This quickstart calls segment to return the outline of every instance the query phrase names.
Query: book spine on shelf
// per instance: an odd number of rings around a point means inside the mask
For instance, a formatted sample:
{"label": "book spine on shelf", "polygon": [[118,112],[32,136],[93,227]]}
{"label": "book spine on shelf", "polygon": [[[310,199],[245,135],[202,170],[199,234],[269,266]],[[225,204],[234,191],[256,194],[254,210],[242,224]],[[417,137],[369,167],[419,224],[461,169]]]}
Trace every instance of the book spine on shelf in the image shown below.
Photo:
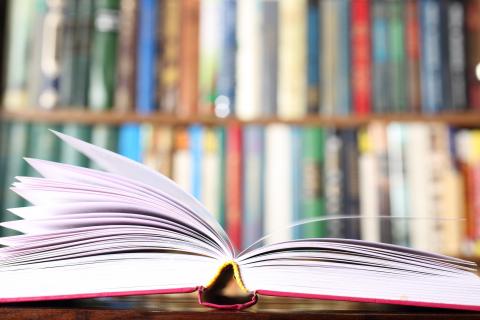
{"label": "book spine on shelf", "polygon": [[320,3],[320,23],[321,41],[320,46],[322,49],[320,72],[321,73],[320,82],[321,83],[320,90],[322,94],[320,98],[320,113],[324,115],[332,115],[336,113],[335,108],[337,104],[337,78],[338,76],[337,69],[339,61],[338,42],[339,34],[338,26],[339,14],[337,11],[338,8],[334,0],[325,0]]}
{"label": "book spine on shelf", "polygon": [[227,187],[226,192],[226,230],[228,235],[231,240],[234,247],[238,249],[242,248],[242,213],[243,209],[242,204],[242,166],[242,151],[243,147],[242,134],[242,127],[238,125],[232,125],[227,128],[227,140],[226,144],[227,148],[226,157],[226,183]]}
{"label": "book spine on shelf", "polygon": [[75,41],[76,37],[77,17],[77,0],[64,0],[64,16],[63,31],[61,37],[61,57],[60,63],[61,65],[59,79],[59,106],[72,106],[71,100],[75,85],[74,81],[75,77],[75,50],[77,45]]}
{"label": "book spine on shelf", "polygon": [[450,103],[450,107],[454,110],[465,110],[467,106],[467,91],[465,67],[466,67],[465,36],[465,20],[464,3],[461,1],[453,0],[448,2],[448,49],[449,54],[450,94],[451,98]]}
{"label": "book spine on shelf", "polygon": [[373,111],[376,113],[383,113],[387,112],[389,99],[391,92],[389,81],[389,67],[388,69],[389,61],[388,32],[387,8],[388,2],[381,0],[374,0],[372,4],[372,45],[373,69]]}
{"label": "book spine on shelf", "polygon": [[171,178],[172,176],[172,164],[173,142],[173,127],[165,125],[142,124],[143,147],[143,163],[152,168]]}
{"label": "book spine on shelf", "polygon": [[377,160],[373,151],[373,142],[367,128],[361,128],[358,135],[359,157],[359,178],[360,214],[362,218],[360,225],[361,240],[377,242],[380,241],[380,229],[381,223],[379,218],[376,218],[380,215],[379,204],[379,196],[377,192],[372,192],[372,190],[376,190],[378,183],[378,179]]}
{"label": "book spine on shelf", "polygon": [[[58,138],[49,131],[49,129],[58,130],[58,125],[47,124],[43,123],[32,123],[29,131],[28,138],[28,147],[25,153],[28,157],[46,160],[55,161],[59,161],[60,149],[60,143]],[[38,176],[38,173],[32,167],[28,166],[27,176]]]}
{"label": "book spine on shelf", "polygon": [[350,23],[351,22],[350,15],[350,0],[336,0],[334,4],[338,7],[336,11],[338,16],[337,22],[337,26],[339,38],[336,39],[338,58],[336,90],[336,98],[335,113],[341,115],[347,115],[351,113],[351,65],[351,58],[350,54],[351,50],[350,43],[350,30],[351,32]]}
{"label": "book spine on shelf", "polygon": [[406,182],[405,157],[406,145],[406,128],[403,124],[397,123],[392,123],[388,125],[386,133],[387,137],[388,166],[389,172],[390,199],[391,215],[395,217],[392,221],[392,238],[394,244],[407,246],[409,243],[409,220],[406,219],[409,214],[409,209],[407,197],[408,191],[408,186]]}
{"label": "book spine on shelf", "polygon": [[162,47],[158,55],[158,65],[156,66],[158,75],[159,108],[161,112],[172,114],[177,106],[179,101],[180,62],[180,54],[181,22],[181,2],[176,0],[166,0],[161,3],[160,10],[160,17],[159,40]]}
{"label": "book spine on shelf", "polygon": [[142,162],[143,158],[143,150],[142,141],[143,143],[142,134],[142,127],[137,124],[130,124],[128,123],[121,126],[118,135],[118,153],[126,157],[138,162]]}
{"label": "book spine on shelf", "polygon": [[419,33],[418,8],[416,0],[407,0],[405,4],[405,40],[406,52],[407,88],[408,111],[413,112],[421,112],[420,106],[421,104],[420,95],[420,50]]}
{"label": "book spine on shelf", "polygon": [[[89,160],[83,155],[79,152],[72,148],[66,144],[61,144],[60,149],[60,154],[59,158],[62,163],[66,163],[78,166],[87,167],[89,166]],[[91,127],[83,124],[69,123],[65,123],[62,128],[62,133],[75,137],[84,141],[90,141]]]}
{"label": "book spine on shelf", "polygon": [[28,84],[30,64],[32,51],[32,44],[31,37],[35,7],[30,0],[17,0],[15,1],[9,1],[7,23],[6,48],[6,72],[4,81],[5,87],[2,100],[5,110],[17,110],[28,107]]}
{"label": "book spine on shelf", "polygon": [[201,189],[202,191],[201,200],[209,211],[214,215],[217,221],[220,221],[221,217],[218,208],[220,193],[221,181],[223,177],[221,174],[220,159],[221,155],[220,152],[219,139],[215,128],[204,128],[203,141],[201,141],[203,150],[203,158],[201,161],[202,168],[201,177]]}
{"label": "book spine on shelf", "polygon": [[440,21],[439,26],[440,48],[440,64],[442,91],[443,97],[443,101],[441,106],[440,111],[449,111],[452,109],[451,104],[451,86],[450,79],[451,81],[450,66],[449,33],[449,26],[448,11],[449,1],[440,1]]}
{"label": "book spine on shelf", "polygon": [[292,191],[293,186],[292,181],[292,155],[291,157],[292,143],[291,128],[283,124],[273,124],[266,127],[265,132],[265,176],[264,193],[265,197],[264,218],[264,235],[272,235],[264,241],[268,243],[287,240],[291,238],[291,233],[289,229],[285,229],[292,223]]}
{"label": "book spine on shelf", "polygon": [[221,31],[219,27],[221,8],[219,0],[202,0],[200,4],[200,13],[199,64],[199,114],[204,115],[212,115],[214,110],[213,107],[217,93],[216,92],[216,80],[218,76],[218,63],[221,35]]}
{"label": "book spine on shelf", "polygon": [[441,28],[441,9],[439,1],[429,0],[419,1],[419,13],[421,29],[421,57],[420,61],[421,67],[421,75],[422,87],[421,91],[422,101],[422,111],[426,113],[434,113],[440,111],[443,107],[444,101],[442,73]]}
{"label": "book spine on shelf", "polygon": [[191,154],[191,189],[190,191],[193,196],[200,200],[202,199],[202,172],[204,151],[203,148],[203,144],[204,128],[200,125],[196,124],[189,127],[188,131],[189,137],[189,146]]}
{"label": "book spine on shelf", "polygon": [[480,77],[478,65],[480,64],[480,9],[480,0],[466,1],[466,17],[465,15],[466,22],[467,48],[467,67],[466,71],[467,75],[467,90],[469,107],[474,110],[480,110]]}
{"label": "book spine on shelf", "polygon": [[319,114],[320,85],[320,57],[321,53],[320,48],[320,7],[319,9],[320,3],[318,0],[308,0],[307,9],[307,71],[307,114]]}
{"label": "book spine on shelf", "polygon": [[136,102],[136,74],[137,46],[138,6],[138,0],[120,0],[120,12],[118,42],[118,51],[117,78],[115,92],[114,106],[115,110],[121,112],[134,111]]}
{"label": "book spine on shelf", "polygon": [[237,48],[236,64],[237,92],[235,114],[238,118],[243,120],[258,118],[261,114],[260,100],[262,95],[261,88],[261,83],[262,74],[258,74],[261,69],[260,63],[261,33],[260,29],[261,17],[261,8],[257,1],[237,1],[237,13],[236,26]]}
{"label": "book spine on shelf", "polygon": [[[118,127],[103,124],[93,125],[91,131],[91,143],[93,144],[114,152],[117,152],[118,148],[118,142],[119,132]],[[103,169],[98,166],[95,162],[91,161],[89,166],[94,169]]]}
{"label": "book spine on shelf", "polygon": [[220,44],[218,78],[216,81],[216,88],[217,96],[215,100],[214,112],[217,117],[225,117],[234,114],[235,110],[236,90],[235,91],[236,81],[235,77],[236,71],[236,63],[235,59],[236,55],[236,22],[237,2],[234,0],[223,0],[220,5],[220,19],[222,27],[220,38]]}
{"label": "book spine on shelf", "polygon": [[199,20],[200,0],[183,0],[181,3],[181,19],[182,23],[180,33],[180,91],[179,104],[177,114],[182,117],[195,115],[197,111],[198,93],[198,69],[199,43],[198,39],[199,35]]}
{"label": "book spine on shelf", "polygon": [[390,99],[388,103],[389,111],[394,112],[403,112],[407,111],[406,75],[405,46],[405,2],[397,0],[388,2],[388,30],[390,62],[389,65],[389,84],[391,87],[391,92]]}
{"label": "book spine on shelf", "polygon": [[6,73],[5,66],[6,60],[5,58],[7,50],[7,40],[6,42],[7,34],[7,20],[8,22],[7,13],[7,1],[2,1],[0,4],[0,73],[3,75],[0,78],[0,91],[3,95],[5,75]]}
{"label": "book spine on shelf", "polygon": [[262,36],[261,41],[262,45],[261,50],[261,84],[261,116],[275,116],[277,112],[277,86],[278,58],[279,54],[278,50],[279,10],[279,1],[261,1],[261,24]]}
{"label": "book spine on shelf", "polygon": [[[341,157],[342,141],[339,137],[334,129],[328,129],[326,134],[325,149],[324,178],[324,186],[326,202],[325,201],[326,216],[336,218],[344,214],[343,211],[343,202],[342,204],[344,190],[342,188],[342,178]],[[345,237],[345,221],[341,219],[329,220],[327,226],[327,231],[328,237],[339,238]]]}
{"label": "book spine on shelf", "polygon": [[[0,187],[2,188],[0,194],[0,212],[3,213],[7,209],[5,206],[5,194],[2,190],[9,190],[12,181],[7,181],[7,178],[9,175],[7,171],[7,162],[9,155],[9,142],[12,138],[10,134],[11,121],[0,121]],[[3,214],[0,214],[0,219],[3,219]],[[1,236],[1,230],[0,233]]]}
{"label": "book spine on shelf", "polygon": [[226,192],[227,186],[226,175],[227,171],[226,166],[226,159],[227,149],[226,143],[227,137],[226,132],[226,128],[220,126],[215,129],[215,133],[217,137],[218,141],[218,146],[219,160],[219,171],[220,177],[219,184],[219,199],[216,212],[218,212],[219,220],[220,225],[225,229],[226,211]]}
{"label": "book spine on shelf", "polygon": [[180,127],[175,130],[174,136],[173,164],[172,175],[173,179],[183,190],[187,192],[191,192],[192,186],[192,156],[189,148],[190,148],[189,135],[187,129],[188,128]]}
{"label": "book spine on shelf", "polygon": [[370,6],[370,2],[366,0],[351,1],[351,26],[352,68],[351,77],[352,99],[352,108],[354,113],[358,115],[363,115],[371,113],[371,96],[372,92],[371,81],[371,71],[372,65],[371,51]]}
{"label": "book spine on shelf", "polygon": [[149,113],[155,110],[157,106],[156,67],[157,49],[158,45],[157,32],[157,27],[159,23],[159,3],[155,0],[140,0],[139,4],[138,35],[137,83],[137,111],[141,113]]}
{"label": "book spine on shelf", "polygon": [[[326,133],[324,128],[312,127],[304,127],[302,131],[302,158],[301,163],[302,173],[301,188],[301,209],[300,220],[325,216],[324,172],[325,152],[325,147]],[[301,235],[304,237],[323,237],[327,236],[326,222],[317,222],[304,225],[301,229]]]}
{"label": "book spine on shelf", "polygon": [[[302,158],[303,154],[302,149],[302,134],[303,128],[295,125],[291,127],[291,141],[292,147],[290,151],[292,168],[291,173],[292,175],[291,179],[292,187],[292,205],[291,224],[296,222],[300,220],[302,215],[302,198],[303,194],[301,189],[303,177]],[[293,227],[291,230],[291,235],[293,239],[298,239],[301,235],[301,228],[297,227]]]}
{"label": "book spine on shelf", "polygon": [[[357,137],[357,129],[353,128],[343,129],[340,131],[341,147],[341,161],[342,177],[343,201],[342,199],[343,214],[348,216],[355,217],[360,216],[359,199],[359,165],[357,160],[359,156],[359,153]],[[360,239],[360,221],[357,217],[353,219],[344,220],[345,228],[345,237],[353,239]]]}
{"label": "book spine on shelf", "polygon": [[243,228],[242,245],[244,249],[263,236],[263,208],[264,196],[263,198],[264,168],[263,154],[264,146],[264,127],[252,125],[244,127],[243,136],[244,145],[243,176],[243,207],[244,211],[242,224]]}

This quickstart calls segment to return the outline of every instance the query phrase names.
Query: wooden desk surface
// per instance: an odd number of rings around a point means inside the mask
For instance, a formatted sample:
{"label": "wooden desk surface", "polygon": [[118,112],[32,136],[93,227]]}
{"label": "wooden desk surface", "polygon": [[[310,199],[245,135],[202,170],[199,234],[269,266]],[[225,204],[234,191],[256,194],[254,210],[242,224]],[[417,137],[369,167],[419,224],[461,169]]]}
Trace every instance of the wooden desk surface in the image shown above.
{"label": "wooden desk surface", "polygon": [[452,310],[393,306],[373,304],[295,299],[260,297],[257,305],[244,311],[230,311],[214,310],[198,305],[196,301],[196,295],[188,294],[180,295],[164,295],[93,300],[93,299],[35,303],[9,304],[0,306],[0,320],[7,320],[33,319],[46,320],[106,320],[147,319],[151,320],[170,319],[188,320],[205,319],[212,320],[229,319],[233,320],[242,319],[296,319],[300,320],[315,319],[345,320],[386,319],[392,320],[417,319],[439,320],[446,319],[480,319],[480,312],[468,312]]}

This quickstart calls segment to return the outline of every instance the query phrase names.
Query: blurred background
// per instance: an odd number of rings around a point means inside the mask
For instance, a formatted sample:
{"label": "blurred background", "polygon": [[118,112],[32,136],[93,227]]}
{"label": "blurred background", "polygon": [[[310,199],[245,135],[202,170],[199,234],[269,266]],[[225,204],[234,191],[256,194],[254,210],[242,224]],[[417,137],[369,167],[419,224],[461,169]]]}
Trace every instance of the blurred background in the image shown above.
{"label": "blurred background", "polygon": [[[18,175],[36,175],[21,158],[27,156],[86,166],[96,167],[53,136],[48,127],[86,140],[144,163],[170,177],[206,205],[226,229],[237,248],[244,248],[263,235],[276,231],[272,240],[300,237],[343,237],[387,242],[464,257],[480,256],[480,0],[469,0],[151,0],[1,0],[0,5],[0,73],[2,98],[0,156],[0,219],[5,221],[15,218],[3,209],[26,204],[8,188]],[[308,224],[291,230],[284,227],[303,219],[338,216],[365,217]],[[6,228],[1,235],[12,234]]]}

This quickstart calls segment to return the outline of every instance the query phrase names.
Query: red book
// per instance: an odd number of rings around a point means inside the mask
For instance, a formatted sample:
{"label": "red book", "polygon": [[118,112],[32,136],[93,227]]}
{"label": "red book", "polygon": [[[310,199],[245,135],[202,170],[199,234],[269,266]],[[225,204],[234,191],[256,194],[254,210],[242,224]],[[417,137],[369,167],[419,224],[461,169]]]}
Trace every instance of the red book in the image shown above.
{"label": "red book", "polygon": [[240,249],[242,245],[242,163],[242,128],[238,125],[233,125],[228,127],[227,132],[227,161],[226,170],[227,168],[226,184],[227,188],[226,193],[226,231],[230,238],[232,243],[236,249]]}
{"label": "red book", "polygon": [[416,112],[420,112],[420,69],[419,30],[419,26],[417,4],[417,0],[409,0],[406,2],[405,17],[405,40],[407,60],[407,75],[408,103],[409,111]]}
{"label": "red book", "polygon": [[466,21],[467,43],[467,91],[470,108],[474,110],[480,110],[480,74],[478,66],[480,63],[480,0],[474,0],[466,2]]}
{"label": "red book", "polygon": [[351,1],[352,29],[351,28],[352,53],[352,96],[353,108],[356,114],[369,114],[371,111],[371,60],[370,29],[370,4],[368,0]]}

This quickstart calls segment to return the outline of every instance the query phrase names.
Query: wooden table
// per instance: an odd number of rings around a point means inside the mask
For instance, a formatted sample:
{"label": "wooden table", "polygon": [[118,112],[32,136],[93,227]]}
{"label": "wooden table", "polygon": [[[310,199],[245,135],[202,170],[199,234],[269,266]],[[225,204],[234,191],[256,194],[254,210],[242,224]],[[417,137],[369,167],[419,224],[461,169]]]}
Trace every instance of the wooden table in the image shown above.
{"label": "wooden table", "polygon": [[391,319],[425,319],[432,320],[453,319],[457,320],[468,319],[480,319],[480,312],[467,312],[452,310],[392,306],[373,304],[295,299],[260,297],[258,304],[251,308],[244,311],[229,311],[215,310],[200,306],[196,302],[196,296],[188,294],[180,295],[163,295],[143,297],[130,297],[96,300],[92,299],[36,303],[11,304],[0,306],[0,320],[18,320],[22,319],[35,320],[107,320],[148,319],[152,320],[169,319],[189,320],[204,319],[212,320],[229,319],[233,320],[242,319],[296,319],[300,320],[315,319],[342,320]]}

